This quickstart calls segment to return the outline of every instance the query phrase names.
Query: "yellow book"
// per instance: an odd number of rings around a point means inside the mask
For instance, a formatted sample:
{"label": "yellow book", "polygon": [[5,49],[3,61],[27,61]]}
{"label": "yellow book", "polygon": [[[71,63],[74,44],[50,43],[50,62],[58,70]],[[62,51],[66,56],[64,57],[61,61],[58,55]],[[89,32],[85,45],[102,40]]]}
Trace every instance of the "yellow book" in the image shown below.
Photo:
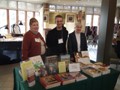
{"label": "yellow book", "polygon": [[67,72],[66,71],[66,66],[65,61],[60,61],[62,62],[58,62],[59,73]]}
{"label": "yellow book", "polygon": [[21,74],[23,79],[23,81],[27,80],[27,76],[26,69],[30,67],[33,67],[32,61],[30,60],[28,61],[24,61],[20,63],[21,70]]}

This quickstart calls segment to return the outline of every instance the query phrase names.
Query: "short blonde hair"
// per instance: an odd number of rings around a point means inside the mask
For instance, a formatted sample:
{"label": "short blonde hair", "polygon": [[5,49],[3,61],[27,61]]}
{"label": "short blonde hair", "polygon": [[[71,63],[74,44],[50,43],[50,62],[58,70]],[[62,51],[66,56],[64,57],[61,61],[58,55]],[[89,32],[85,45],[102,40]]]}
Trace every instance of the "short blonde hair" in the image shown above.
{"label": "short blonde hair", "polygon": [[29,22],[30,27],[34,22],[38,22],[39,21],[35,18],[31,18]]}
{"label": "short blonde hair", "polygon": [[81,26],[82,28],[82,24],[80,22],[76,22],[75,24],[75,28],[77,26]]}

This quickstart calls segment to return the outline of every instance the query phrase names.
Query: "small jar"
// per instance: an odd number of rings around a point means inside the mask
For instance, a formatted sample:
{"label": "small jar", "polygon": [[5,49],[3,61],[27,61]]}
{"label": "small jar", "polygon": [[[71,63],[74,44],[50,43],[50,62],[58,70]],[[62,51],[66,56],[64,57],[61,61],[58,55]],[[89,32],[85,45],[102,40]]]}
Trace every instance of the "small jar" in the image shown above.
{"label": "small jar", "polygon": [[27,80],[29,87],[31,87],[35,85],[35,72],[33,67],[30,67],[26,69],[27,73]]}

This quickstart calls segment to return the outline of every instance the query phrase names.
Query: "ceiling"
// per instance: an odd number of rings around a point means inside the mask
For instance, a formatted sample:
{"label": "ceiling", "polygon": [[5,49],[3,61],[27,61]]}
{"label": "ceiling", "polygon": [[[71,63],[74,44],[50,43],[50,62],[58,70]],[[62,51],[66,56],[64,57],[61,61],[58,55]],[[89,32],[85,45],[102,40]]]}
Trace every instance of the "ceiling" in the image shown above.
{"label": "ceiling", "polygon": [[[47,3],[61,5],[67,5],[80,6],[91,6],[100,7],[101,5],[102,0],[13,0],[16,1],[21,1],[33,3]],[[117,6],[120,6],[120,0],[117,0]],[[12,0],[7,0],[10,1],[14,1]]]}

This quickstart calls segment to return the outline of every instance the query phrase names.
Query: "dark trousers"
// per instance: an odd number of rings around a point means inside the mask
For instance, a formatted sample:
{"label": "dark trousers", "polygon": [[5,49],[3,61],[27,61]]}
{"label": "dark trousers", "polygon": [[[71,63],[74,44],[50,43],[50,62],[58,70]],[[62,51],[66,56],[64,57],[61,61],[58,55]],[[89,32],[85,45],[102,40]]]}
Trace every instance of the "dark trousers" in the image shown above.
{"label": "dark trousers", "polygon": [[120,41],[117,41],[117,45],[115,47],[115,51],[117,55],[118,58],[120,58]]}

